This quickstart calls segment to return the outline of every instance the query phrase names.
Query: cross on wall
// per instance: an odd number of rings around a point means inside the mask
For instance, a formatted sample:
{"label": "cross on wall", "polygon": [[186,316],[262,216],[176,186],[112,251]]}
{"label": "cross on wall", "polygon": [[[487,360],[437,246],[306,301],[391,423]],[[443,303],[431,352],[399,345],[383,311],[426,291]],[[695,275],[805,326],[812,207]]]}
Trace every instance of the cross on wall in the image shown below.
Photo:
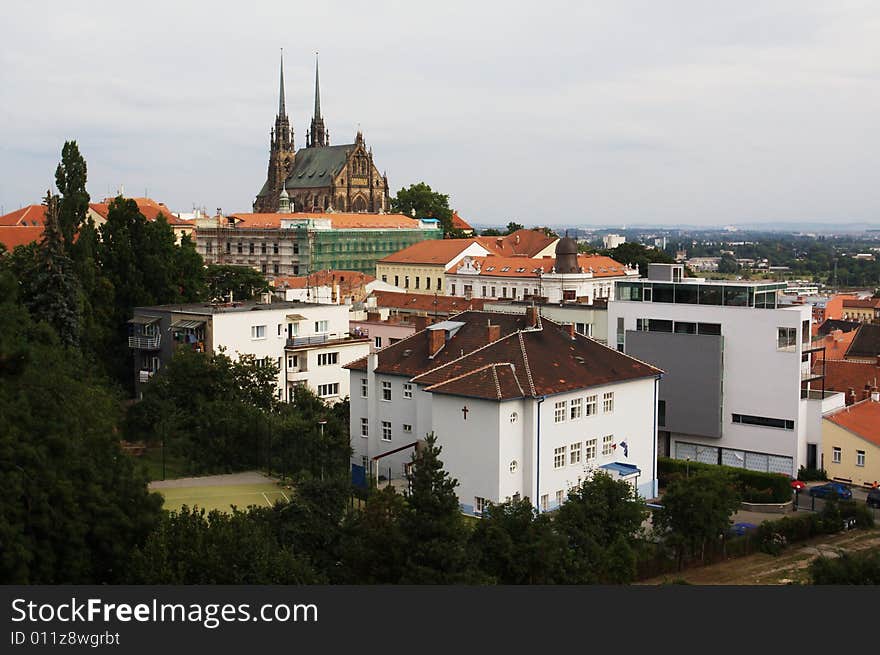
{"label": "cross on wall", "polygon": [[463,420],[467,420],[467,415],[470,410],[468,408],[466,404],[465,406],[463,406],[461,410],[463,414]]}

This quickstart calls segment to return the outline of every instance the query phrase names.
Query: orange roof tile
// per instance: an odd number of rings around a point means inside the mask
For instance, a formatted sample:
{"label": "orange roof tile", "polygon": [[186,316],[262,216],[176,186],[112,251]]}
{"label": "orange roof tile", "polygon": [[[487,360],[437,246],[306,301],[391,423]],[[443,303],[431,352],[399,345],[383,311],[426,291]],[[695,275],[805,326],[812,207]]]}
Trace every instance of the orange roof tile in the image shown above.
{"label": "orange roof tile", "polygon": [[476,239],[446,239],[428,240],[416,243],[395,253],[391,254],[378,261],[382,263],[432,264],[446,266],[465,249],[477,242]]}
{"label": "orange roof tile", "polygon": [[[487,255],[489,256],[473,257],[473,260],[478,261],[481,267],[480,275],[494,277],[537,277],[541,274],[550,272],[554,265],[555,259],[551,257],[535,258],[509,256]],[[626,274],[626,267],[609,257],[596,255],[582,255],[578,257],[579,266],[586,272],[592,271],[594,278],[622,276]],[[446,272],[454,275],[464,263],[459,261]]]}
{"label": "orange roof tile", "polygon": [[40,226],[37,227],[31,226],[26,227],[22,226],[0,226],[0,242],[6,247],[8,251],[12,251],[16,246],[22,245],[26,245],[32,242],[40,240],[42,236],[44,227]]}
{"label": "orange roof tile", "polygon": [[463,219],[458,215],[457,211],[453,211],[452,216],[452,228],[467,231],[469,230],[473,232],[473,228]]}
{"label": "orange roof tile", "polygon": [[341,291],[360,287],[376,280],[374,276],[357,271],[337,270],[324,270],[312,273],[306,276],[276,276],[272,280],[276,289],[301,289],[316,286],[331,286],[339,283]]}
{"label": "orange roof tile", "polygon": [[528,229],[522,229],[503,237],[475,237],[487,249],[499,255],[523,255],[531,257],[535,256],[548,246],[557,241],[559,237],[546,235],[542,230]]}
{"label": "orange roof tile", "polygon": [[880,402],[869,400],[856,403],[825,418],[870,442],[875,445],[880,446]]}
{"label": "orange roof tile", "polygon": [[812,365],[813,374],[821,375],[824,370],[824,384],[825,389],[845,393],[852,387],[859,398],[866,385],[870,387],[876,385],[880,379],[880,368],[873,362],[862,362],[846,360],[819,360]]}
{"label": "orange roof tile", "polygon": [[866,298],[862,299],[854,298],[844,298],[842,305],[843,307],[858,308],[880,308],[880,298]]}
{"label": "orange roof tile", "polygon": [[46,210],[46,206],[39,204],[32,204],[10,213],[0,216],[0,226],[8,226],[37,227],[45,224]]}
{"label": "orange roof tile", "polygon": [[462,297],[394,292],[375,290],[371,295],[377,300],[377,306],[430,312],[460,312],[470,309],[481,310],[485,301],[481,299],[466,299]]}
{"label": "orange roof tile", "polygon": [[[126,199],[135,201],[141,214],[149,221],[154,221],[160,213],[164,214],[168,222],[172,223],[176,218],[173,213],[165,204],[146,197],[126,198]],[[106,220],[109,210],[109,206],[115,198],[106,198],[100,203],[90,203],[90,208],[101,216]]]}
{"label": "orange roof tile", "polygon": [[321,213],[303,212],[293,213],[234,213],[228,215],[242,221],[235,229],[280,228],[282,219],[330,219],[332,228],[337,229],[387,229],[398,228],[419,229],[419,221],[415,219],[398,214],[339,213],[333,212]]}
{"label": "orange roof tile", "polygon": [[[839,329],[831,332],[823,337],[813,340],[812,347],[825,347],[824,358],[828,360],[841,360],[845,358],[845,355],[857,333],[856,330],[845,332]],[[816,353],[817,360],[822,358],[822,351]]]}

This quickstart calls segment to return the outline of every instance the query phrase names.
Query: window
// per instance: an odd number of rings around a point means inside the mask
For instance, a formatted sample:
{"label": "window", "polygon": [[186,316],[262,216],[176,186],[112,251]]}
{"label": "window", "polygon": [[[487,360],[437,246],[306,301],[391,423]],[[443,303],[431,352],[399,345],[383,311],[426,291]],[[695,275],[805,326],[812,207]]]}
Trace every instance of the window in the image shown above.
{"label": "window", "polygon": [[332,383],[330,384],[326,384],[318,385],[318,395],[321,397],[325,397],[338,396],[339,388],[339,383]]}
{"label": "window", "polygon": [[278,263],[273,263],[273,274],[275,275],[279,275],[280,269],[280,267]]}
{"label": "window", "polygon": [[559,423],[564,422],[566,418],[567,401],[560,401],[555,403],[554,423]]}
{"label": "window", "polygon": [[497,297],[496,294],[496,287],[492,286],[491,289],[491,297],[493,298]]}
{"label": "window", "polygon": [[380,349],[378,348],[382,348],[382,337],[377,335],[374,339],[375,348]]}
{"label": "window", "polygon": [[259,326],[251,326],[251,339],[264,339],[266,336],[266,325],[261,325]]}
{"label": "window", "polygon": [[865,467],[865,451],[861,450],[857,450],[856,466],[861,467]]}
{"label": "window", "polygon": [[329,329],[329,320],[322,320],[320,321],[315,321],[314,325],[315,331],[317,334],[323,333],[327,333]]}
{"label": "window", "polygon": [[225,246],[227,255],[228,254],[231,254],[231,244],[230,242],[226,242]]}
{"label": "window", "polygon": [[388,421],[382,421],[382,441],[392,441],[392,432],[391,423]]}
{"label": "window", "polygon": [[541,496],[541,507],[542,511],[547,511],[548,508],[549,498],[547,494],[545,494]]}
{"label": "window", "polygon": [[592,323],[575,323],[575,329],[576,333],[586,336],[592,336]]}
{"label": "window", "polygon": [[405,288],[408,289],[409,287],[409,276],[405,276]]}
{"label": "window", "polygon": [[416,289],[420,289],[420,278],[417,276],[415,276],[415,287]]}
{"label": "window", "polygon": [[361,379],[361,398],[368,398],[368,379],[365,377]]}
{"label": "window", "polygon": [[603,394],[603,413],[610,413],[614,411],[614,392],[607,392]]}
{"label": "window", "polygon": [[402,426],[404,434],[405,433],[411,433],[412,431],[412,425],[410,424],[403,424]]}
{"label": "window", "polygon": [[382,282],[387,282],[387,275],[382,275],[381,278]]}
{"label": "window", "polygon": [[396,275],[394,277],[394,286],[399,286],[399,277],[400,276]]}
{"label": "window", "polygon": [[406,398],[410,399],[413,397],[412,390],[412,384],[408,383],[404,383],[403,386],[403,397]]}
{"label": "window", "polygon": [[561,505],[563,503],[564,497],[564,491],[559,489],[556,493],[556,502],[557,506]]}
{"label": "window", "polygon": [[282,336],[282,331],[283,325],[281,324],[277,324],[277,336]]}
{"label": "window", "polygon": [[658,400],[658,426],[665,427],[666,425],[666,400]]}
{"label": "window", "polygon": [[797,343],[797,328],[779,327],[777,330],[777,350],[792,350],[796,349]]}
{"label": "window", "polygon": [[698,323],[697,328],[697,333],[701,335],[721,335],[721,325],[714,323]]}
{"label": "window", "polygon": [[288,356],[287,361],[287,368],[290,370],[298,368],[298,356],[294,355],[292,356]]}
{"label": "window", "polygon": [[273,254],[279,254],[279,244],[277,243],[273,243]]}
{"label": "window", "polygon": [[510,423],[516,423],[518,419],[518,413],[516,412],[511,412],[510,417],[509,416]]}
{"label": "window", "polygon": [[474,510],[475,515],[482,515],[485,511],[489,509],[491,502],[485,498],[479,497],[475,497]]}
{"label": "window", "polygon": [[569,450],[570,457],[569,464],[579,464],[581,461],[582,444],[579,442],[570,445]]}
{"label": "window", "polygon": [[212,243],[208,242],[206,245],[206,254],[212,254]]}
{"label": "window", "polygon": [[502,296],[503,298],[507,298],[507,287],[503,287],[502,290]]}
{"label": "window", "polygon": [[255,244],[252,242],[250,242],[249,245],[249,254],[251,255],[255,254]]}
{"label": "window", "polygon": [[369,419],[362,417],[361,420],[361,436],[368,439],[369,433]]}
{"label": "window", "polygon": [[736,414],[732,414],[732,422],[737,423],[765,427],[770,427],[779,429],[794,430],[794,420],[789,420],[776,418]]}
{"label": "window", "polygon": [[592,416],[597,414],[597,395],[586,396],[585,413],[586,416]]}
{"label": "window", "polygon": [[582,414],[582,401],[581,397],[576,399],[572,399],[570,405],[570,416],[571,420],[575,420],[581,418]]}
{"label": "window", "polygon": [[266,254],[267,252],[267,244],[264,242],[262,242],[261,245],[261,254]]}
{"label": "window", "polygon": [[382,381],[382,401],[392,401],[392,396],[391,389],[392,387],[391,382],[387,381]]}
{"label": "window", "polygon": [[554,469],[558,469],[565,466],[566,458],[566,449],[565,445],[554,449]]}
{"label": "window", "polygon": [[436,290],[441,290],[442,286],[442,281],[440,277],[439,276],[436,280]]}
{"label": "window", "polygon": [[338,352],[333,352],[331,353],[320,353],[318,356],[318,366],[334,365],[338,363]]}
{"label": "window", "polygon": [[243,245],[240,241],[237,245],[237,253],[239,254],[243,254]]}
{"label": "window", "polygon": [[584,455],[584,461],[588,462],[596,459],[597,449],[597,439],[590,439],[585,442]]}
{"label": "window", "polygon": [[832,452],[832,461],[837,464],[841,463],[842,459],[842,452],[840,447],[833,447]]}
{"label": "window", "polygon": [[515,473],[518,469],[518,463],[516,460],[512,460],[509,465],[509,470],[511,474]]}
{"label": "window", "polygon": [[602,452],[603,456],[607,456],[612,454],[613,450],[613,435],[607,435],[603,437],[602,446]]}
{"label": "window", "polygon": [[293,254],[299,254],[299,243],[296,241],[294,241],[292,245],[293,247]]}
{"label": "window", "polygon": [[456,292],[456,287],[455,283],[452,283],[450,287],[450,295],[455,296]]}
{"label": "window", "polygon": [[482,286],[482,297],[486,297],[487,293],[487,288],[486,286]]}

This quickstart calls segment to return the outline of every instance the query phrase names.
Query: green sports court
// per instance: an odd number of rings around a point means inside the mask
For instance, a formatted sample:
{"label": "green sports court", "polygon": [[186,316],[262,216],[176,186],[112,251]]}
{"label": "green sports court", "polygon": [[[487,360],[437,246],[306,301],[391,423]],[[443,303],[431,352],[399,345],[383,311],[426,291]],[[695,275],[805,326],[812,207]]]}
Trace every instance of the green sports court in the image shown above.
{"label": "green sports court", "polygon": [[183,506],[202,508],[208,511],[215,510],[230,512],[233,506],[243,510],[252,505],[271,508],[276,502],[288,502],[292,491],[275,480],[257,472],[248,472],[236,474],[177,479],[150,483],[150,490],[160,493],[164,498],[164,510],[178,510]]}

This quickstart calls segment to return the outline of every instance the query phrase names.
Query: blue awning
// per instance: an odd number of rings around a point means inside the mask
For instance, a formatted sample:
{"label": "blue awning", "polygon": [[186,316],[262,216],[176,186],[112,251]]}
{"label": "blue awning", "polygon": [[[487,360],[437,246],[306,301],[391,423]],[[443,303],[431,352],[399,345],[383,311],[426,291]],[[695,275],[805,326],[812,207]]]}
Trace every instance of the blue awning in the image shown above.
{"label": "blue awning", "polygon": [[641,473],[640,469],[635,465],[617,462],[613,462],[599,467],[599,468],[617,472],[620,477],[626,477],[632,475],[637,475]]}

